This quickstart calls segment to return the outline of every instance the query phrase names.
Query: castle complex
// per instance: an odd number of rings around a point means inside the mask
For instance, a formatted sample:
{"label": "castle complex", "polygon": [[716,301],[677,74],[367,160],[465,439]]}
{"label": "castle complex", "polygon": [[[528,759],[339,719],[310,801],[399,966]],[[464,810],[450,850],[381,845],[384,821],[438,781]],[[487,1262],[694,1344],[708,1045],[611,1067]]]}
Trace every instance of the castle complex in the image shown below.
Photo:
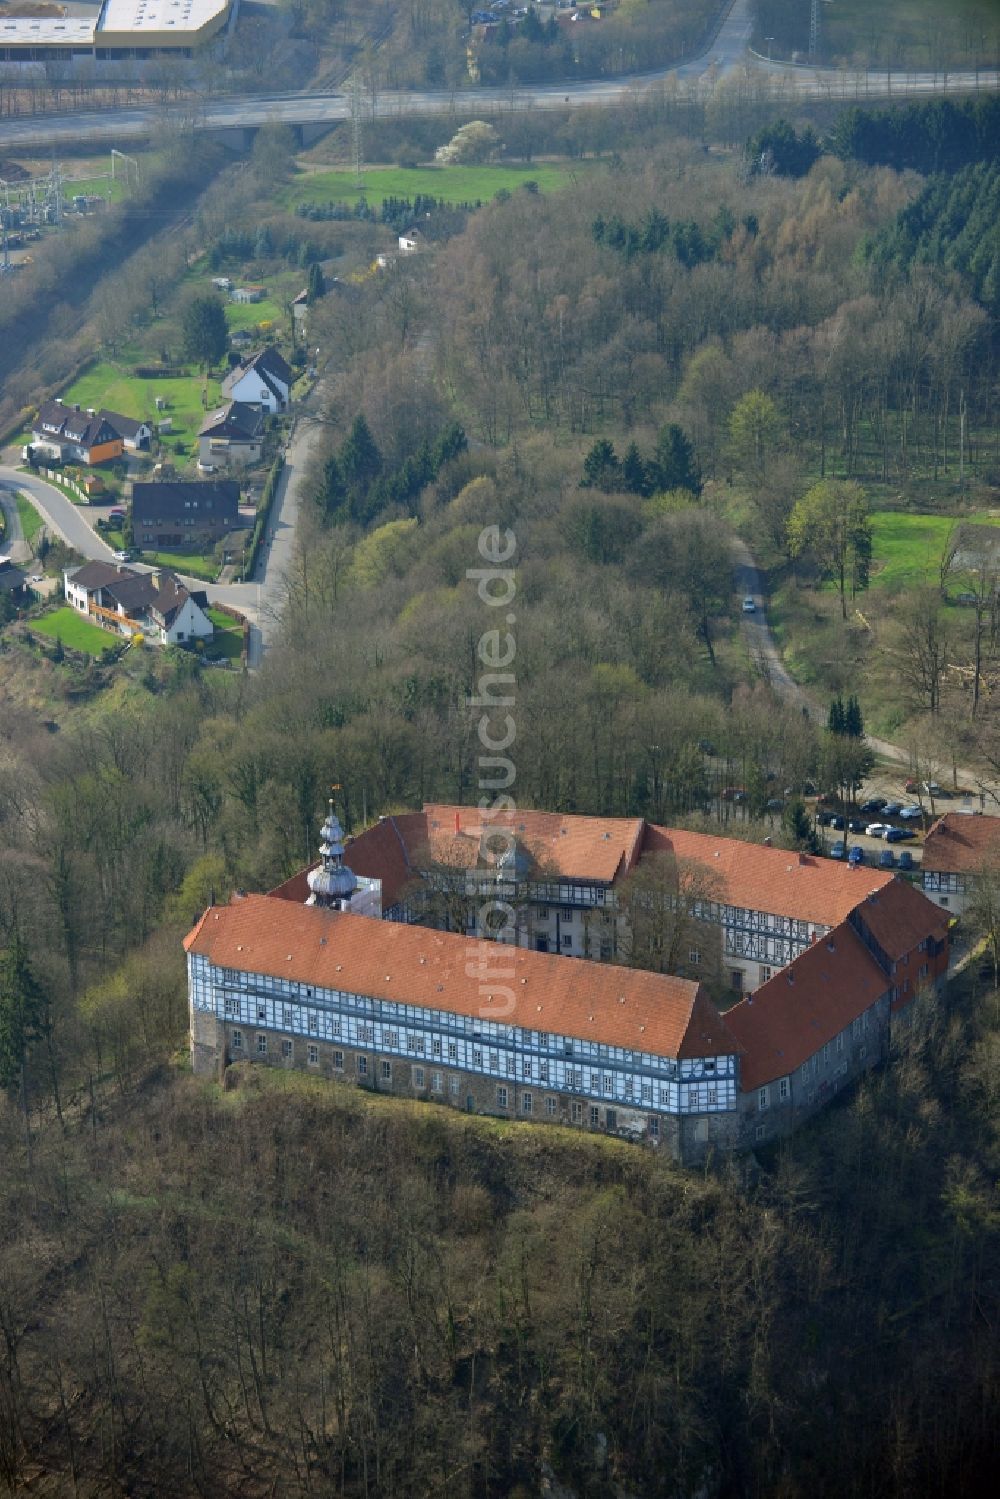
{"label": "castle complex", "polygon": [[948,917],[901,878],[774,849],[627,820],[526,812],[488,816],[469,808],[429,806],[419,813],[384,819],[345,847],[333,808],[322,828],[322,862],[267,895],[237,896],[227,907],[209,907],[187,938],[193,1063],[204,1074],[243,1059],[304,1069],[380,1091],[434,1100],[474,1112],[554,1122],[649,1140],[685,1164],[787,1135],[851,1081],[887,1058],[893,1028],[906,1021],[918,996],[940,993],[948,965]]}

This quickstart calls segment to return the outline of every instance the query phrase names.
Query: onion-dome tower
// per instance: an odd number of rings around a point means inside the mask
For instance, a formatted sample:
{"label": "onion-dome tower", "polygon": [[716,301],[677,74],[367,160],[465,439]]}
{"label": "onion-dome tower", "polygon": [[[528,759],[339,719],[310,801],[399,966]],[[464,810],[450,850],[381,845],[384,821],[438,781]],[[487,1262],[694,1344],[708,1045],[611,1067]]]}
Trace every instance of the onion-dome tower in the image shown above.
{"label": "onion-dome tower", "polygon": [[307,875],[307,882],[311,893],[311,904],[332,909],[346,908],[357,886],[356,876],[344,863],[343,833],[331,798],[326,819],[322,825],[320,851],[323,863]]}

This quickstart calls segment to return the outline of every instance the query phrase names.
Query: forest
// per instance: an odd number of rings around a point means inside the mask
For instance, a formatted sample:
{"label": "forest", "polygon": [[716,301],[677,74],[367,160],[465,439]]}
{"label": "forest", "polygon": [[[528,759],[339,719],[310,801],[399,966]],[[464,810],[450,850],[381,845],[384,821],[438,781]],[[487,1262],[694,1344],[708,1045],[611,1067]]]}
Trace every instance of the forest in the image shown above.
{"label": "forest", "polygon": [[[977,205],[995,189],[988,165],[948,179],[823,152],[802,176],[749,170],[745,147],[709,151],[654,107],[574,124],[573,174],[561,191],[516,187],[480,208],[444,213],[426,251],[376,267],[396,241],[396,216],[306,220],[291,209],[307,171],[349,158],[345,130],[307,159],[280,129],[266,130],[245,165],[205,153],[203,192],[168,239],[125,253],[118,218],[80,243],[80,294],[45,319],[72,332],[74,355],[177,320],[189,257],[267,275],[304,236],[351,292],[316,299],[309,333],[324,362],[294,564],[281,599],[281,631],[259,674],[212,671],[181,650],[111,663],[81,658],[22,623],[0,633],[0,1134],[0,1490],[48,1495],[537,1495],[552,1475],[575,1496],[933,1495],[984,1489],[997,1415],[997,1070],[1000,1011],[976,964],[904,1043],[895,1064],[779,1150],[692,1176],[620,1142],[468,1118],[268,1075],[208,1085],[188,1075],[182,935],[205,904],[236,889],[267,889],[313,859],[330,783],[349,833],[389,811],[479,794],[473,695],[485,610],[469,575],[485,525],[516,536],[516,798],[521,805],[667,820],[808,847],[810,822],[767,812],[774,789],[853,785],[872,761],[857,721],[897,731],[929,779],[967,755],[1000,766],[996,699],[964,690],[952,664],[1000,671],[995,578],[983,569],[974,608],[953,605],[957,526],[988,513],[1000,472],[996,402],[997,308],[980,269],[993,240]],[[810,718],[778,697],[733,614],[733,548],[743,545],[765,570],[779,636],[822,710]],[[903,588],[885,582],[889,523],[933,519],[939,539]],[[16,372],[11,416],[70,354],[43,340]],[[455,121],[382,127],[383,150],[432,155]],[[53,267],[42,257],[33,302],[3,308],[7,329],[44,302]],[[171,204],[186,157],[176,150],[148,191]],[[571,127],[510,119],[543,152]],[[97,281],[103,243],[116,280]]]}

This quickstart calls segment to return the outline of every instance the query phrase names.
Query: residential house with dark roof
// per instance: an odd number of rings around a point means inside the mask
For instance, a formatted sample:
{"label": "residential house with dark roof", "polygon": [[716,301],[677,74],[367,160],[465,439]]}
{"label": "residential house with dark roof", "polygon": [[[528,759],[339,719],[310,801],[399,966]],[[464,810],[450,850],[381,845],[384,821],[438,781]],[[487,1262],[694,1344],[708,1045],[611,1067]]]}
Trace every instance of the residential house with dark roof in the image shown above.
{"label": "residential house with dark roof", "polygon": [[230,399],[258,406],[272,415],[289,408],[294,373],[276,348],[269,346],[233,368],[222,383],[222,393]]}
{"label": "residential house with dark roof", "polygon": [[239,485],[235,480],[136,482],[132,485],[131,514],[134,544],[143,549],[173,548],[214,543],[239,526]]}
{"label": "residential house with dark roof", "polygon": [[140,635],[164,645],[186,645],[197,639],[210,639],[215,631],[208,613],[208,601],[205,591],[189,591],[174,574],[165,569],[143,572],[92,560],[74,571],[64,572],[64,591],[68,604],[99,626],[126,637]]}
{"label": "residential house with dark roof", "polygon": [[265,418],[261,408],[241,401],[231,401],[207,416],[199,431],[199,467],[205,470],[221,467],[241,468],[260,462],[263,452],[265,425]]}
{"label": "residential house with dark roof", "polygon": [[42,404],[32,424],[33,443],[39,446],[44,453],[61,461],[71,461],[91,465],[122,457],[124,438],[104,413],[81,409],[79,405],[70,405],[57,398]]}
{"label": "residential house with dark roof", "polygon": [[1000,871],[1000,818],[951,812],[939,818],[928,831],[922,852],[921,873],[923,893],[933,902],[951,915],[961,916],[967,908],[975,891],[977,878],[987,867]]}
{"label": "residential house with dark roof", "polygon": [[131,451],[140,452],[148,451],[152,440],[153,430],[151,424],[142,419],[134,419],[103,408],[98,414],[121,436],[124,448]]}

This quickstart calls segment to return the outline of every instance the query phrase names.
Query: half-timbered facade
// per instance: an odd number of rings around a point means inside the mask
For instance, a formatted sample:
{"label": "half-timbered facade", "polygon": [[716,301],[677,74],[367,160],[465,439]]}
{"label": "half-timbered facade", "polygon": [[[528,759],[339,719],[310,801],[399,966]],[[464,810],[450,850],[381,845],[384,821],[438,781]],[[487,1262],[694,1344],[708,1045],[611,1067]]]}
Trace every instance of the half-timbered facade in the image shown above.
{"label": "half-timbered facade", "polygon": [[1000,818],[949,812],[937,820],[928,831],[922,855],[921,876],[924,894],[940,908],[955,916],[962,915],[971,901],[978,879],[987,868],[1000,869]]}

